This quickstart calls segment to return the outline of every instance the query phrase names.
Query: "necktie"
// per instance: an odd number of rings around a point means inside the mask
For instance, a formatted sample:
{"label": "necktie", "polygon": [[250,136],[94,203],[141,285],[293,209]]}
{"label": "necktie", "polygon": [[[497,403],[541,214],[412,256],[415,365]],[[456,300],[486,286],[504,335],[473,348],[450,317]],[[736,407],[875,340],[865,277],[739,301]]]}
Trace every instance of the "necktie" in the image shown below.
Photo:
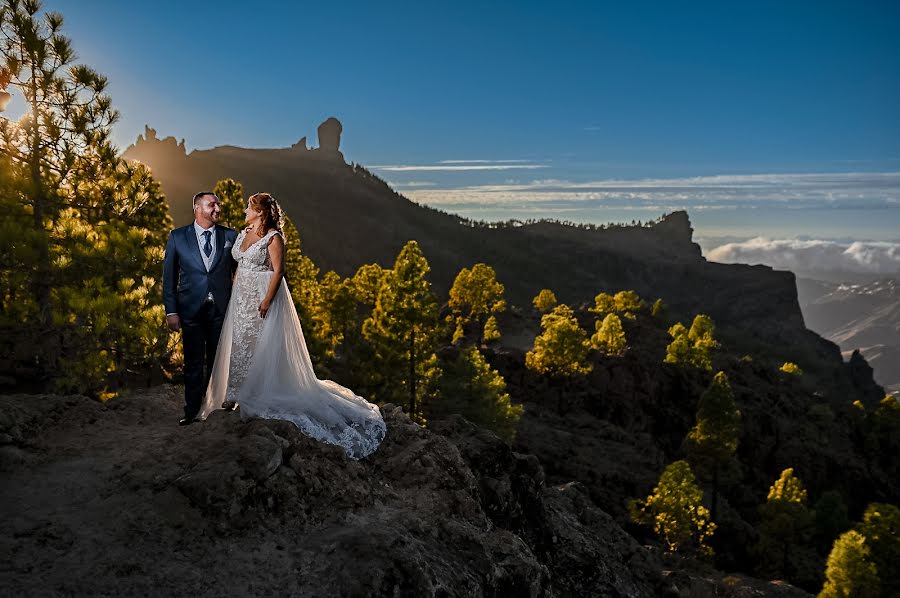
{"label": "necktie", "polygon": [[203,249],[207,257],[211,257],[210,256],[212,252],[212,247],[210,239],[211,237],[211,232],[207,230],[202,233],[202,235],[204,238],[204,242]]}

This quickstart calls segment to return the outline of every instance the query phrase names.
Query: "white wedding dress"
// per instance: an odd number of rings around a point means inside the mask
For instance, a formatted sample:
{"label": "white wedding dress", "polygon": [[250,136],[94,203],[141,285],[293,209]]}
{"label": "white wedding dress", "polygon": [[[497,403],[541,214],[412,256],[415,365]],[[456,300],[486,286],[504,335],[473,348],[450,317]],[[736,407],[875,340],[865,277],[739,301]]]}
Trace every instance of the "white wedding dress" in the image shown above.
{"label": "white wedding dress", "polygon": [[268,244],[277,232],[273,230],[241,252],[246,231],[239,234],[231,250],[238,265],[209,383],[200,414],[204,420],[226,400],[234,401],[240,406],[241,419],[258,418],[290,420],[309,436],[342,447],[350,458],[360,459],[374,452],[385,437],[386,426],[378,407],[332,380],[317,380],[306,345],[301,325],[284,277],[264,319],[260,317],[258,308],[267,291],[273,274],[268,254]]}

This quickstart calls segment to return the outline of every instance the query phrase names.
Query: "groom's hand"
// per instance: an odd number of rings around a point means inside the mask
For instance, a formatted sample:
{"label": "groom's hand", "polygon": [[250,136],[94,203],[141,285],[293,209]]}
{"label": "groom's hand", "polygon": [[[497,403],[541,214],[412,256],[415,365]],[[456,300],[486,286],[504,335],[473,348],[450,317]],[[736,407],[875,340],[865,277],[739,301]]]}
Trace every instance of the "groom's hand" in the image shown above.
{"label": "groom's hand", "polygon": [[180,318],[177,314],[172,314],[167,316],[167,323],[170,330],[175,332],[179,331],[181,327],[181,323]]}

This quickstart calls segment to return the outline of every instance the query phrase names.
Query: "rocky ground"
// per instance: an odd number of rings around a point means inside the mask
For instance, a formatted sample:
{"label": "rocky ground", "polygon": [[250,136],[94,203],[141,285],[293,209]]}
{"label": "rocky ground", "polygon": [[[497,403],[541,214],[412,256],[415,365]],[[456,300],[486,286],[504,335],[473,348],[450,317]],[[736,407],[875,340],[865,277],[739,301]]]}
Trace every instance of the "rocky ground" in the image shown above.
{"label": "rocky ground", "polygon": [[543,469],[534,456],[515,453],[489,432],[455,416],[423,430],[392,405],[382,407],[390,431],[377,453],[359,462],[346,459],[342,450],[306,438],[291,423],[259,420],[243,424],[236,413],[217,412],[202,424],[178,428],[182,389],[162,386],[102,404],[83,397],[0,395],[0,596],[220,596],[225,595],[340,596],[807,596],[793,587],[723,574],[692,562],[661,557],[654,549],[640,545],[591,501],[581,483],[545,486]]}

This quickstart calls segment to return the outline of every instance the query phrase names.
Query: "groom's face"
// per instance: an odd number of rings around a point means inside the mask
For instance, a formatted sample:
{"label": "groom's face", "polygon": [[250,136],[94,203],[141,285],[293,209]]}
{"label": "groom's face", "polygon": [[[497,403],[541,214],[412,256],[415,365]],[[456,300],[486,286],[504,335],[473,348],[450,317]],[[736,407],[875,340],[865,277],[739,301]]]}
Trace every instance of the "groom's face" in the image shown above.
{"label": "groom's face", "polygon": [[203,224],[204,222],[213,224],[218,222],[220,215],[220,205],[218,199],[215,195],[204,195],[198,199],[194,209],[196,218],[199,223]]}

